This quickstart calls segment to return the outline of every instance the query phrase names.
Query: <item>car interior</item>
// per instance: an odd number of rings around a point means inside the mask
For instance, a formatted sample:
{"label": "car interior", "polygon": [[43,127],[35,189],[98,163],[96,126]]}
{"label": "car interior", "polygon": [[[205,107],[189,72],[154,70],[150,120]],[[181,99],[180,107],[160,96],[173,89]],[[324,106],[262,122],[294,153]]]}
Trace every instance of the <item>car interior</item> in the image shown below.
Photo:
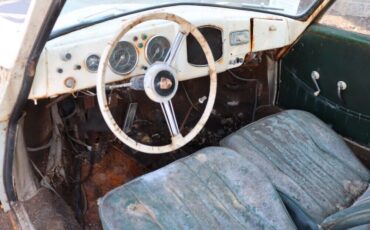
{"label": "car interior", "polygon": [[[126,13],[117,8],[114,16],[104,17],[112,5],[91,6],[78,12],[80,18],[76,20],[73,12],[62,12],[40,56],[26,108],[20,122],[16,148],[27,153],[28,164],[13,168],[14,177],[23,182],[13,184],[18,198],[23,202],[35,229],[318,229],[370,229],[369,168],[370,164],[370,108],[367,103],[370,79],[366,77],[370,71],[370,17],[367,10],[351,13],[349,4],[370,4],[349,0],[327,1],[299,0],[294,14],[284,13],[270,6],[260,9],[253,7],[242,9],[233,5],[176,3]],[[76,21],[82,24],[69,28]],[[100,14],[97,22],[91,19]],[[16,154],[15,162],[21,161]]]}

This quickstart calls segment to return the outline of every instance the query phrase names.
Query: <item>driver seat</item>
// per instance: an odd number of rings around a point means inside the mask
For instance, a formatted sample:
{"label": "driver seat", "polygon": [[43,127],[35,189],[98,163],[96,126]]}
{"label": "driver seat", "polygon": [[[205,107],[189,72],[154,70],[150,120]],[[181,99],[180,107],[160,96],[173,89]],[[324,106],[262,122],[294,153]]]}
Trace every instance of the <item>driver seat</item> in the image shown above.
{"label": "driver seat", "polygon": [[[323,226],[334,226],[338,224],[349,224],[342,219],[353,215],[355,220],[364,222],[370,216],[370,212],[359,220],[356,212],[362,213],[370,208],[370,191],[362,195],[367,188],[370,175],[367,169],[360,163],[338,135],[313,115],[302,111],[288,110],[257,121],[226,137],[221,143],[224,147],[211,147],[203,149],[188,157],[179,160],[161,169],[143,176],[115,189],[99,200],[99,211],[104,229],[203,229],[292,229],[308,227],[317,229],[319,224]],[[354,203],[362,194],[361,202]]]}
{"label": "driver seat", "polygon": [[190,156],[179,160],[158,170],[145,175],[111,191],[98,201],[100,216],[104,229],[256,229],[296,229],[277,192],[264,174],[249,161],[234,151],[226,148],[216,147],[210,147],[201,150]]}

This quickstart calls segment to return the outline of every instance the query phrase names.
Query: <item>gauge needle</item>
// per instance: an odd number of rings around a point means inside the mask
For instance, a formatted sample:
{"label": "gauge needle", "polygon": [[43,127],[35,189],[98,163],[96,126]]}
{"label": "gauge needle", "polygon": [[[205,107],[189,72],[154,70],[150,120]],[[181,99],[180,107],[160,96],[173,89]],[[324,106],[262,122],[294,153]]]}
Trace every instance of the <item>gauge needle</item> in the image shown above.
{"label": "gauge needle", "polygon": [[119,60],[115,66],[116,67],[118,67],[122,60],[123,61],[125,59],[125,55],[121,55]]}
{"label": "gauge needle", "polygon": [[153,56],[155,57],[160,51],[160,48],[157,48]]}

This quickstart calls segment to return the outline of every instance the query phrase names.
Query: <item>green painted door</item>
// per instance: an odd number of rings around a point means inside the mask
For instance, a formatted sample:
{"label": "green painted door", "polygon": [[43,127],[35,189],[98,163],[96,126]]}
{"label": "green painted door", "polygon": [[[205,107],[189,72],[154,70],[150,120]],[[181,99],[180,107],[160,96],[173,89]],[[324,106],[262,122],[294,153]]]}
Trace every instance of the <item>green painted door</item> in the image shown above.
{"label": "green painted door", "polygon": [[[315,24],[310,27],[282,61],[279,90],[278,105],[286,109],[299,109],[311,112],[330,125],[340,134],[364,145],[370,146],[370,36],[365,33],[370,25],[368,17],[362,17],[365,21],[364,33],[360,33],[330,26],[319,24]],[[317,81],[320,91],[319,95],[315,95],[318,89],[312,78],[312,74],[315,70],[320,78]],[[345,85],[345,89],[338,89],[338,84]]]}

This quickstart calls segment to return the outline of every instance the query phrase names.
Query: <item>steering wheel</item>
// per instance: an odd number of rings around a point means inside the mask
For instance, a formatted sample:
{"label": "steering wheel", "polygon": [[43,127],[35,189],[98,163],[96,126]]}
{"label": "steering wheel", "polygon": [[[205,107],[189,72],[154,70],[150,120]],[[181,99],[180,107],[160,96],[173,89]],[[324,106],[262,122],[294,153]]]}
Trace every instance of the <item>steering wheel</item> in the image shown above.
{"label": "steering wheel", "polygon": [[[217,74],[213,54],[206,40],[196,27],[186,20],[174,14],[160,12],[144,15],[128,21],[123,25],[112,41],[108,43],[102,55],[98,71],[97,86],[97,96],[99,107],[105,121],[110,129],[118,139],[131,148],[144,153],[153,154],[159,154],[173,151],[183,146],[193,139],[202,129],[210,116],[215,101],[217,86]],[[152,64],[147,70],[144,76],[132,77],[130,82],[137,88],[142,88],[150,99],[155,102],[160,104],[165,117],[168,128],[171,135],[171,144],[160,146],[153,146],[140,143],[128,136],[119,126],[114,119],[107,103],[105,77],[108,67],[109,59],[115,46],[126,33],[135,26],[139,24],[151,20],[166,20],[174,22],[178,24],[180,28],[172,44],[164,61]],[[208,64],[210,80],[210,88],[205,109],[200,119],[191,131],[184,136],[180,132],[171,100],[177,92],[179,82],[176,76],[177,72],[173,65],[174,60],[183,40],[190,32],[200,45],[206,57]]]}

